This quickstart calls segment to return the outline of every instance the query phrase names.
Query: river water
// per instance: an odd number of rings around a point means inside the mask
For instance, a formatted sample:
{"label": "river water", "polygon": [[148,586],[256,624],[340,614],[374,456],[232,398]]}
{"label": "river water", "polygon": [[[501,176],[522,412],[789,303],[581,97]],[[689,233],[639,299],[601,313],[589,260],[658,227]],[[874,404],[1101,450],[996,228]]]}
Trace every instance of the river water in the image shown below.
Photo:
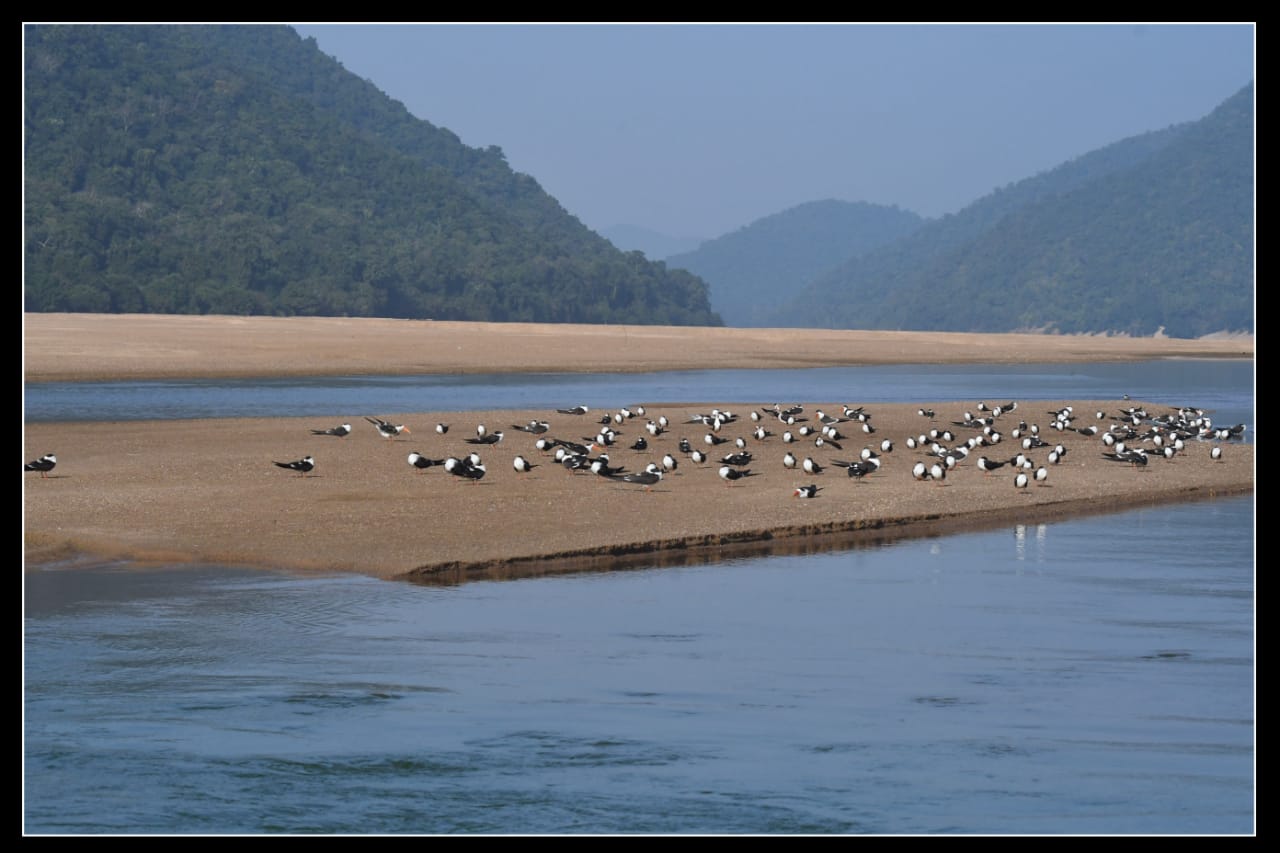
{"label": "river water", "polygon": [[[142,571],[125,566],[53,567],[24,573],[23,823],[26,834],[242,835],[681,834],[1252,834],[1256,820],[1255,506],[1252,495],[823,553],[433,587],[351,576],[307,577],[206,566]],[[453,410],[682,401],[727,402],[1018,400],[1121,397],[1215,409],[1215,423],[1255,422],[1252,363],[1161,362],[1129,365],[874,368],[585,377],[469,377],[27,387],[27,421]]]}

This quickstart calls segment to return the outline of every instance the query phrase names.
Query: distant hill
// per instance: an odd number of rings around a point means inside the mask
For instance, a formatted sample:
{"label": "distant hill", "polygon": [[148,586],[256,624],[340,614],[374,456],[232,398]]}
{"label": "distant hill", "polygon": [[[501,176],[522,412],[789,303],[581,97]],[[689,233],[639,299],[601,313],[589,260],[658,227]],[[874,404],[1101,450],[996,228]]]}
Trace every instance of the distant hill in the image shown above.
{"label": "distant hill", "polygon": [[651,260],[663,260],[671,256],[693,250],[703,242],[702,238],[676,237],[639,226],[631,225],[615,225],[599,232],[622,251],[640,251]]}
{"label": "distant hill", "polygon": [[1195,337],[1221,331],[1254,331],[1254,87],[1250,84],[1201,120],[1125,140],[995,192],[956,214],[928,223],[909,236],[846,263],[824,275],[773,316],[776,325],[847,328],[982,331],[1038,330],[1068,333],[1107,332],[1148,336],[1161,330],[1172,337]]}
{"label": "distant hill", "polygon": [[24,27],[25,310],[33,311],[342,315],[473,320],[718,325],[703,280],[617,248],[570,215],[529,176],[512,171],[499,147],[468,148],[450,131],[425,122],[284,26],[31,25]]}
{"label": "distant hill", "polygon": [[924,221],[917,215],[903,209],[860,202],[825,200],[803,204],[758,220],[727,235],[706,242],[694,251],[666,258],[669,266],[688,270],[709,282],[712,306],[728,325],[740,327],[768,325],[771,315],[818,276],[845,261],[915,231]]}

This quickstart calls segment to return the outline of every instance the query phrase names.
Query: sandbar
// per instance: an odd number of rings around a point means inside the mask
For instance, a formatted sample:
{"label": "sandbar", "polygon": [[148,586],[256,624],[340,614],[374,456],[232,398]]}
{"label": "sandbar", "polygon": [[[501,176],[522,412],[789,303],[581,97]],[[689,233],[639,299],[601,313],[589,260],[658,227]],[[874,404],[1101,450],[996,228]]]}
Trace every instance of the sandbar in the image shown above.
{"label": "sandbar", "polygon": [[[917,481],[910,470],[928,451],[906,447],[907,439],[950,428],[954,447],[982,431],[955,425],[978,401],[946,400],[864,406],[876,432],[864,433],[858,421],[841,424],[841,450],[814,447],[812,436],[783,444],[784,425],[768,417],[771,404],[802,404],[809,419],[859,402],[834,398],[823,400],[636,400],[608,452],[611,465],[634,472],[670,453],[678,465],[651,489],[562,467],[514,425],[545,419],[549,436],[579,442],[598,433],[605,410],[579,415],[516,409],[478,412],[333,412],[331,417],[25,424],[23,461],[56,451],[60,463],[48,478],[24,474],[24,562],[28,568],[120,561],[137,566],[219,564],[308,572],[349,572],[432,583],[721,559],[751,553],[798,553],[985,527],[1043,522],[1078,514],[1254,493],[1253,444],[1192,440],[1171,460],[1157,459],[1142,468],[1107,460],[1099,437],[1051,428],[1052,412],[1072,405],[1078,426],[1113,424],[1129,406],[1164,415],[1168,408],[1135,400],[1025,401],[997,418],[1000,444],[974,450],[941,481]],[[610,371],[914,362],[1108,361],[1173,357],[1253,358],[1252,337],[1192,341],[1091,337],[564,326],[296,318],[230,318],[105,315],[25,315],[24,366],[26,381],[89,381],[142,378],[536,371]],[[1021,421],[1038,427],[1045,442],[1067,449],[1059,464],[1047,465],[1048,447],[1027,452],[1050,473],[1044,484],[1015,489],[1010,465],[986,475],[974,465],[978,454],[1006,461],[1021,449],[1012,432]],[[479,452],[488,472],[480,481],[463,480],[435,467],[420,471],[407,464],[411,450],[436,459]],[[750,476],[728,485],[717,472],[739,436],[752,456]],[[711,449],[703,443],[709,428],[685,421],[714,407],[739,416],[716,434],[730,441]],[[864,447],[880,452],[881,470],[855,480],[833,462],[858,458]],[[410,426],[409,432],[387,440],[362,418],[370,413]],[[782,460],[788,449],[825,467],[816,476],[786,469]],[[305,477],[272,464],[313,455],[317,468]],[[496,446],[469,445],[480,424],[505,434]],[[677,448],[685,437],[713,460],[699,466]],[[310,433],[345,421],[356,428],[344,438]],[[644,425],[666,415],[669,428],[655,438]],[[517,453],[537,465],[526,474],[511,467]],[[797,486],[819,485],[817,498],[795,497]],[[758,424],[773,433],[762,440],[751,435]],[[433,431],[437,421],[451,424],[445,436]],[[1220,461],[1209,458],[1214,445],[1224,447]],[[641,435],[649,449],[630,449]]]}

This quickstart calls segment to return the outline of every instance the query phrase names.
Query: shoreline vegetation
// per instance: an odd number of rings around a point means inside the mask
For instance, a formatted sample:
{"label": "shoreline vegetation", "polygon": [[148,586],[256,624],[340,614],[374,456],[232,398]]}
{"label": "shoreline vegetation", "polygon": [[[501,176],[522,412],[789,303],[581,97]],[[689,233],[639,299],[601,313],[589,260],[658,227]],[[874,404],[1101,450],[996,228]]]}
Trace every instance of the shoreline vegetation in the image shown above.
{"label": "shoreline vegetation", "polygon": [[[748,414],[780,402],[836,414],[859,401],[682,401],[635,401],[646,413],[615,425],[620,438],[608,451],[611,465],[635,472],[671,453],[679,466],[651,487],[566,469],[534,446],[537,436],[512,428],[539,419],[552,424],[547,435],[577,442],[599,430],[600,411],[574,415],[528,410],[378,413],[411,430],[387,440],[357,412],[335,412],[332,417],[34,424],[24,426],[25,462],[55,451],[59,463],[46,479],[29,473],[24,480],[24,558],[27,569],[60,564],[221,564],[311,572],[351,572],[434,584],[644,565],[669,565],[764,553],[798,553],[1005,525],[1041,523],[1074,515],[1254,493],[1254,446],[1238,442],[1188,441],[1183,453],[1139,467],[1107,460],[1099,437],[1048,429],[1054,410],[1073,405],[1079,426],[1111,423],[1094,416],[1146,405],[1151,414],[1167,414],[1167,407],[1117,400],[1027,401],[996,419],[1005,439],[993,447],[976,449],[941,481],[917,481],[910,470],[927,453],[905,447],[907,437],[950,428],[958,445],[981,430],[952,425],[977,402],[949,400],[866,406],[877,429],[873,438],[843,427],[843,452],[781,442],[778,423],[759,422],[775,435],[757,441]],[[815,330],[568,326],[347,319],[26,314],[24,352],[25,381],[101,381],[117,379],[537,371],[576,372],[837,366],[846,364],[1117,361],[1169,358],[1254,358],[1253,337],[1185,340],[1090,336],[968,335]],[[989,475],[976,469],[978,454],[1005,461],[1021,449],[1008,433],[1021,420],[1040,426],[1043,439],[1068,451],[1043,484],[1017,490],[1009,465]],[[712,461],[699,466],[676,447],[683,436],[698,444],[708,428],[685,420],[716,407],[740,414],[719,435],[746,439],[752,475],[730,485],[717,474],[731,443],[704,450]],[[434,459],[480,452],[487,470],[478,482],[453,476],[438,466],[419,471],[406,462],[412,450]],[[854,459],[886,437],[895,443],[877,472],[855,479],[831,461]],[[799,446],[826,467],[816,476],[783,468],[783,454]],[[313,454],[316,468],[304,477],[271,464]],[[469,445],[480,423],[505,434],[497,445]],[[354,427],[344,438],[310,433],[346,421]],[[664,414],[669,430],[649,436],[644,425]],[[538,466],[525,474],[512,469],[516,453]],[[820,485],[816,499],[794,498],[795,488]],[[1038,465],[1046,465],[1047,448],[1026,451]],[[649,440],[645,452],[629,449],[641,434]],[[438,420],[452,424],[443,437],[432,429]],[[1209,458],[1215,444],[1224,449],[1221,461]]]}

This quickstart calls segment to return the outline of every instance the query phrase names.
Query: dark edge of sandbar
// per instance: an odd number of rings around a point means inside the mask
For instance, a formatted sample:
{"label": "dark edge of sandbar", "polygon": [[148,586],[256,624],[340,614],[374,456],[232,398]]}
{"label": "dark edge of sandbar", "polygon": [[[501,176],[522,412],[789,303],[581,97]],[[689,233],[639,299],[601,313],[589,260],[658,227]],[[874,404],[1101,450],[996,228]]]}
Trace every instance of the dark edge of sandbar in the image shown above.
{"label": "dark edge of sandbar", "polygon": [[1188,487],[1164,489],[1137,496],[1112,496],[1085,501],[1077,500],[932,515],[866,519],[696,536],[677,539],[629,543],[548,554],[481,561],[456,561],[421,566],[391,579],[422,585],[449,586],[478,581],[502,581],[573,574],[703,565],[755,557],[803,555],[879,547],[901,541],[989,531],[1011,525],[1048,523],[1102,515],[1112,511],[1124,511],[1254,494],[1253,485],[1234,488]]}

